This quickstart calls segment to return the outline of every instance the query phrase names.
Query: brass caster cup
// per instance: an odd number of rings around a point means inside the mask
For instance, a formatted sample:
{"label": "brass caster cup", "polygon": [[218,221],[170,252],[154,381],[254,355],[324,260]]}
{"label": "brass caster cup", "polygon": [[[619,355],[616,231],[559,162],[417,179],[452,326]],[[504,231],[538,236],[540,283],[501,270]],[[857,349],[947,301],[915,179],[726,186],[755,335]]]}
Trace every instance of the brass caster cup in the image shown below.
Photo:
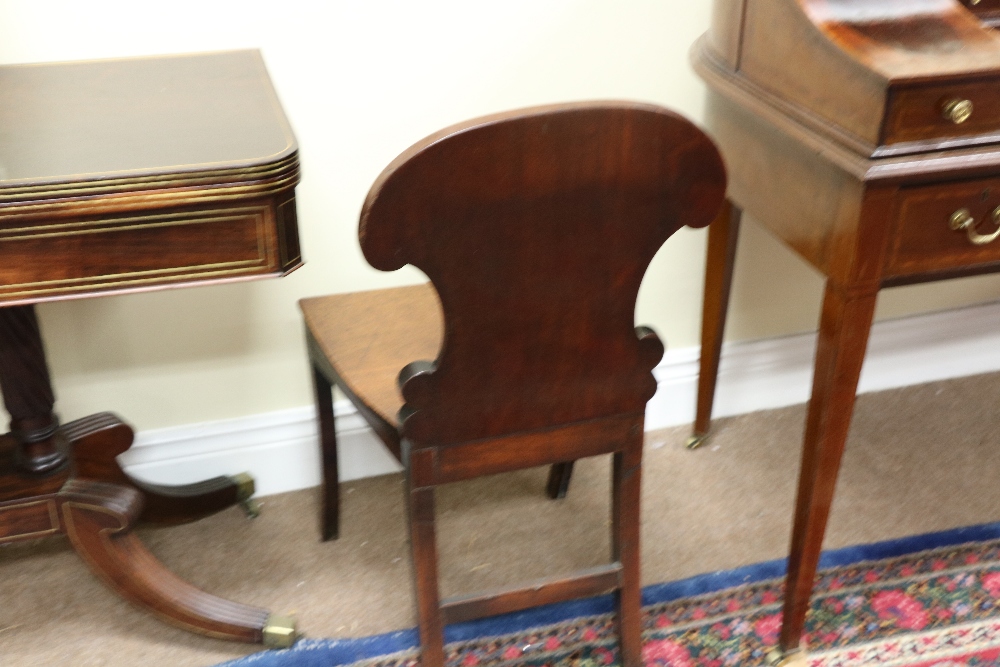
{"label": "brass caster cup", "polygon": [[703,435],[693,435],[689,437],[686,441],[686,448],[692,450],[699,448],[705,441],[707,437],[707,434]]}
{"label": "brass caster cup", "polygon": [[767,664],[773,667],[807,667],[808,663],[806,651],[799,650],[786,655],[779,648],[767,654]]}
{"label": "brass caster cup", "polygon": [[237,496],[240,505],[249,518],[255,518],[259,516],[260,512],[260,504],[252,497],[255,492],[255,482],[252,476],[245,472],[229,477],[237,487]]}
{"label": "brass caster cup", "polygon": [[286,616],[271,614],[268,619],[262,631],[263,639],[263,644],[266,648],[273,649],[279,649],[290,648],[299,637],[297,630],[295,617],[290,615]]}

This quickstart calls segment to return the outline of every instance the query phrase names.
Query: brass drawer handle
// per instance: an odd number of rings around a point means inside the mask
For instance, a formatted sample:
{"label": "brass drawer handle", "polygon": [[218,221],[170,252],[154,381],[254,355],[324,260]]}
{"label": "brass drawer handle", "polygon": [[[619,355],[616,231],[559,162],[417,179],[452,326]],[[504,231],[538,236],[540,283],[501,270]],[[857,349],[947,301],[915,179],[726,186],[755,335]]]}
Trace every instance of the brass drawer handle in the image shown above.
{"label": "brass drawer handle", "polygon": [[950,228],[954,230],[959,231],[964,229],[967,233],[970,242],[975,245],[984,245],[990,243],[1000,237],[1000,206],[993,211],[992,216],[994,224],[998,225],[997,230],[992,233],[987,235],[979,234],[975,228],[975,220],[968,209],[964,208],[958,210],[953,213],[950,218],[949,223]]}
{"label": "brass drawer handle", "polygon": [[967,99],[954,98],[946,101],[942,106],[942,115],[944,119],[952,122],[957,125],[966,122],[972,115],[974,108],[973,103]]}

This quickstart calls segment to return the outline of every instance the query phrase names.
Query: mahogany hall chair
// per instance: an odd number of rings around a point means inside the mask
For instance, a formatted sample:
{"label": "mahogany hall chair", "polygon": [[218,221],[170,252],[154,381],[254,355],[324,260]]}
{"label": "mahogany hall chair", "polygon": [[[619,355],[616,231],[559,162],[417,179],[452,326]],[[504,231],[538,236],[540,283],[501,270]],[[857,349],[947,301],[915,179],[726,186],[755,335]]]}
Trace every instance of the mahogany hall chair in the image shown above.
{"label": "mahogany hall chair", "polygon": [[[713,143],[691,123],[663,108],[633,103],[594,103],[533,108],[473,120],[438,132],[403,152],[376,180],[361,211],[359,238],[366,259],[378,270],[392,271],[411,263],[429,276],[430,284],[302,299],[320,422],[325,482],[325,537],[337,536],[337,467],[331,384],[339,387],[404,466],[423,666],[442,666],[444,624],[615,590],[623,665],[640,666],[639,508],[644,409],[657,387],[651,372],[665,350],[652,329],[634,326],[634,305],[645,270],[659,248],[681,225],[705,226],[723,203],[726,173]],[[538,581],[527,587],[440,600],[438,586],[434,489],[439,484],[608,453],[613,454],[612,563],[568,577]]]}

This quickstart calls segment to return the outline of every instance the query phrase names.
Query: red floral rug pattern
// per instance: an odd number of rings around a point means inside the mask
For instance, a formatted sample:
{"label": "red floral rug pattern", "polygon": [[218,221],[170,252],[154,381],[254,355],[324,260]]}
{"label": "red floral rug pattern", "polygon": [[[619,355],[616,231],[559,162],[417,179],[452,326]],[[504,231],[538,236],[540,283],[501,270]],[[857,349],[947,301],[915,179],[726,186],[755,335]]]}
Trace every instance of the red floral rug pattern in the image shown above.
{"label": "red floral rug pattern", "polygon": [[[869,665],[896,667],[965,667],[1000,666],[1000,540],[938,549],[886,560],[862,563],[820,572],[805,633],[810,667],[859,667]],[[767,664],[767,654],[775,648],[779,631],[783,581],[779,579],[754,583],[699,596],[654,605],[644,608],[644,657],[647,667],[741,667]],[[540,667],[544,666],[601,667],[617,664],[617,642],[613,615],[580,618],[502,637],[489,637],[448,645],[447,660],[451,667]],[[366,667],[416,667],[418,652],[411,651],[357,663]]]}

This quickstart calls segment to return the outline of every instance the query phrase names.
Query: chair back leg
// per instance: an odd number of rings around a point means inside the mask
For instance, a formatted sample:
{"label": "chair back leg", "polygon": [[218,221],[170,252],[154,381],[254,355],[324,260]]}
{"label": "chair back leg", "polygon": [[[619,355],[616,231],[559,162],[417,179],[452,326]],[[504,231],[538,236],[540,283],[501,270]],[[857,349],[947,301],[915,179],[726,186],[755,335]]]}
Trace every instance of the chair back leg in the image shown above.
{"label": "chair back leg", "polygon": [[640,553],[640,507],[642,440],[641,434],[629,443],[624,450],[617,452],[613,455],[612,486],[612,558],[622,565],[620,587],[616,594],[617,620],[620,640],[621,664],[625,667],[642,667]]}
{"label": "chair back leg", "polygon": [[408,478],[407,487],[409,520],[414,582],[416,591],[419,631],[421,648],[421,667],[444,667],[444,626],[438,584],[438,559],[436,543],[434,487],[413,488]]}
{"label": "chair back leg", "polygon": [[321,534],[323,542],[339,538],[339,479],[336,432],[332,396],[332,385],[318,368],[313,363],[312,374],[314,394],[319,426],[319,435],[321,454]]}
{"label": "chair back leg", "polygon": [[434,486],[415,487],[412,477],[413,467],[407,466],[407,490],[408,514],[419,627],[422,667],[444,667],[444,623],[446,616],[455,622],[566,599],[573,599],[614,589],[615,595],[622,667],[642,667],[641,623],[640,524],[642,437],[640,428],[612,458],[612,564],[605,567],[615,575],[607,580],[607,573],[586,572],[569,579],[534,584],[522,590],[492,591],[457,602],[457,598],[448,598],[443,608],[438,585],[438,556],[436,542]]}

